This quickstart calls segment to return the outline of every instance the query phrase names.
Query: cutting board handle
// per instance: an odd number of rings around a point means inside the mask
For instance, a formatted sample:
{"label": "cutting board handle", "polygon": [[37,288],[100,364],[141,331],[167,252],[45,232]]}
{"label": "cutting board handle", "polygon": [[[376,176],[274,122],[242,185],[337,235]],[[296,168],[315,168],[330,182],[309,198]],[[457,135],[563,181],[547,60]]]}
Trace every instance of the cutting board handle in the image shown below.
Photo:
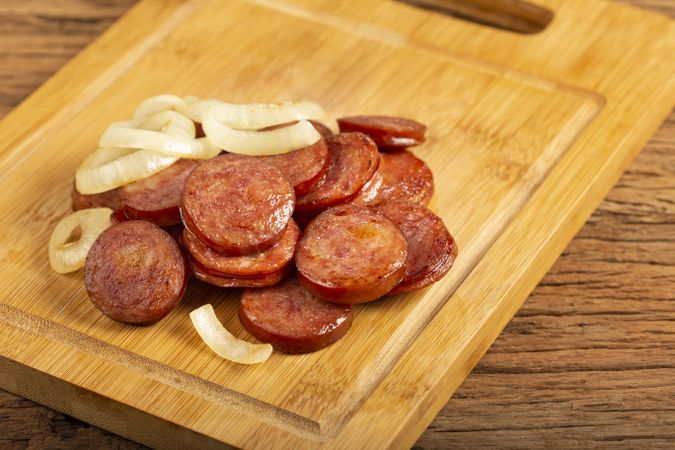
{"label": "cutting board handle", "polygon": [[553,11],[532,1],[518,0],[396,0],[406,4],[480,24],[524,34],[532,34],[544,31],[554,17]]}

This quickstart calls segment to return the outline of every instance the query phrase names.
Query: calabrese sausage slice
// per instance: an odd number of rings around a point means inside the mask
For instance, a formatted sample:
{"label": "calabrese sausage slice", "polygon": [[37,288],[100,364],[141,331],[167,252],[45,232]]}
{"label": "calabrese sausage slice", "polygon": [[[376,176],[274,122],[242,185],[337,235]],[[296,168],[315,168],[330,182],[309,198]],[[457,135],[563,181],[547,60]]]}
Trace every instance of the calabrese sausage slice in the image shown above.
{"label": "calabrese sausage slice", "polygon": [[270,343],[276,350],[288,353],[301,353],[317,351],[334,343],[346,334],[352,323],[351,305],[339,305],[323,302],[307,290],[292,276],[278,285],[262,289],[246,289],[242,296],[239,311],[240,321],[245,329],[259,341]]}
{"label": "calabrese sausage slice", "polygon": [[322,137],[326,138],[333,135],[334,134],[330,128],[324,124],[320,122],[314,120],[310,120],[310,122],[314,127],[322,136]]}
{"label": "calabrese sausage slice", "polygon": [[179,211],[185,181],[189,173],[199,164],[196,160],[181,159],[170,166],[151,176],[126,185],[118,189],[123,205],[125,215],[131,219],[140,219],[150,221],[160,226],[166,226],[175,225],[181,223]]}
{"label": "calabrese sausage slice", "polygon": [[107,207],[115,211],[121,208],[122,205],[119,194],[119,189],[115,189],[96,194],[92,194],[86,195],[79,192],[76,187],[75,182],[74,181],[71,193],[72,207],[74,211],[91,208]]}
{"label": "calabrese sausage slice", "polygon": [[183,295],[187,282],[187,264],[176,242],[170,235],[154,224],[144,221],[133,220],[116,224],[104,231],[92,245],[85,263],[85,286],[93,304],[107,316],[116,321],[139,325],[146,325],[159,321],[177,306]]}
{"label": "calabrese sausage slice", "polygon": [[230,277],[225,274],[221,274],[206,268],[191,260],[190,267],[194,276],[198,279],[206,283],[225,288],[263,287],[272,286],[280,282],[286,276],[289,271],[288,266],[277,272],[258,276],[246,277]]}
{"label": "calabrese sausage slice", "polygon": [[291,220],[282,238],[271,248],[259,253],[241,256],[225,256],[210,248],[187,229],[183,229],[183,242],[192,259],[210,273],[215,273],[231,277],[258,277],[279,272],[292,262],[296,245],[300,237],[300,230],[293,220]]}
{"label": "calabrese sausage slice", "polygon": [[383,178],[382,186],[375,201],[370,203],[377,203],[388,200],[393,201],[411,201],[427,206],[434,192],[434,184],[432,172],[426,164],[410,152],[403,151],[381,154],[382,159],[379,171]]}
{"label": "calabrese sausage slice", "polygon": [[390,293],[394,294],[408,292],[426,287],[439,280],[448,273],[457,256],[457,245],[445,226],[441,218],[425,207],[414,202],[383,202],[375,208],[393,221],[400,229],[408,243],[408,250],[405,275],[401,281]]}
{"label": "calabrese sausage slice", "polygon": [[344,117],[337,120],[341,132],[361,132],[370,136],[381,149],[396,149],[419,145],[425,141],[426,126],[416,121],[404,118],[387,116],[374,116],[358,115],[360,116]]}
{"label": "calabrese sausage slice", "polygon": [[283,154],[258,157],[262,160],[276,167],[286,178],[294,188],[297,197],[304,195],[308,192],[319,182],[326,172],[329,161],[329,156],[327,147],[324,138],[309,146]]}
{"label": "calabrese sausage slice", "polygon": [[378,196],[382,188],[384,180],[381,174],[382,163],[381,161],[380,166],[373,176],[362,188],[351,201],[352,204],[367,205],[378,203]]}
{"label": "calabrese sausage slice", "polygon": [[375,144],[369,137],[361,133],[342,133],[326,138],[330,161],[324,178],[309,192],[304,196],[297,199],[296,209],[301,212],[308,211],[319,211],[328,207],[347,202],[355,196],[368,180],[372,178],[380,163],[380,157]]}
{"label": "calabrese sausage slice", "polygon": [[192,171],[186,180],[182,201],[181,212],[185,226],[202,241],[219,252],[226,255],[237,256],[260,252],[271,247],[280,239],[286,229],[294,209],[295,199],[294,190],[278,169],[254,157],[234,154],[225,154],[203,162]]}
{"label": "calabrese sausage slice", "polygon": [[307,227],[296,252],[296,262],[299,280],[313,293],[323,300],[337,303],[350,304],[372,301],[387,293],[400,282],[405,272],[405,263],[407,255],[407,242],[397,226],[383,215],[365,206],[348,204],[330,208],[314,219]]}
{"label": "calabrese sausage slice", "polygon": [[[308,120],[318,132],[325,138],[334,134],[329,127],[322,123],[314,120]],[[272,125],[262,128],[257,131],[269,131],[277,129],[282,128],[296,124],[298,121],[294,121],[278,124]]]}

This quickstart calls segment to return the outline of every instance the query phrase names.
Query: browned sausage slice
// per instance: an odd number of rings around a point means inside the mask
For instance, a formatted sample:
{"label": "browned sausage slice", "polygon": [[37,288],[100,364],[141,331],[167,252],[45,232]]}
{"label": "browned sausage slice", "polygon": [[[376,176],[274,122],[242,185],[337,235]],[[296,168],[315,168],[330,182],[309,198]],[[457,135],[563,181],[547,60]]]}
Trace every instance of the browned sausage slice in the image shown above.
{"label": "browned sausage slice", "polygon": [[183,295],[187,282],[187,265],[175,240],[167,233],[152,223],[134,220],[118,223],[105,230],[92,245],[85,263],[85,284],[88,294],[95,306],[111,319],[126,323],[141,325],[149,324],[159,321],[177,306]]}
{"label": "browned sausage slice", "polygon": [[202,124],[198,122],[194,122],[195,126],[195,138],[199,138],[206,137],[205,133],[204,132]]}
{"label": "browned sausage slice", "polygon": [[375,144],[369,137],[361,133],[342,133],[326,139],[330,156],[330,160],[327,171],[323,179],[308,193],[297,200],[296,209],[300,211],[315,211],[346,202],[353,198],[368,180],[372,178],[380,163],[380,157]]}
{"label": "browned sausage slice", "polygon": [[262,289],[247,289],[243,293],[239,310],[240,321],[245,329],[259,341],[270,343],[276,350],[288,353],[301,353],[317,351],[334,343],[346,334],[352,323],[351,305],[337,305],[321,301],[301,285],[294,276],[290,278],[275,286]]}
{"label": "browned sausage slice", "polygon": [[151,176],[126,185],[119,188],[120,197],[122,201],[125,215],[131,219],[148,220],[160,226],[176,225],[180,223],[179,209],[183,190],[187,176],[199,164],[196,160],[181,159],[170,166]]}
{"label": "browned sausage slice", "polygon": [[110,220],[112,224],[120,223],[121,222],[128,221],[129,219],[121,208],[113,211],[110,216]]}
{"label": "browned sausage slice", "polygon": [[278,283],[287,275],[289,268],[284,268],[277,272],[258,276],[246,277],[231,277],[224,274],[219,274],[201,266],[193,260],[191,260],[190,268],[196,278],[206,283],[225,288],[263,287],[272,286]]}
{"label": "browned sausage slice", "polygon": [[364,206],[348,204],[328,209],[312,221],[307,227],[296,252],[296,262],[300,280],[309,290],[322,299],[337,303],[349,304],[373,301],[388,292],[399,283],[405,272],[405,264],[407,253],[407,243],[399,228],[391,221],[381,214]]}
{"label": "browned sausage slice", "polygon": [[286,178],[294,188],[297,197],[304,195],[308,192],[319,182],[326,172],[328,166],[329,160],[328,150],[324,139],[321,139],[310,146],[283,154],[266,156],[260,157],[260,159],[276,167]]}
{"label": "browned sausage slice", "polygon": [[287,266],[292,262],[296,245],[300,237],[300,230],[293,220],[291,220],[282,238],[271,248],[259,253],[242,256],[225,256],[210,248],[187,229],[183,230],[183,242],[192,259],[204,268],[226,276],[235,277],[257,277],[278,272]]}
{"label": "browned sausage slice", "polygon": [[361,132],[370,136],[377,144],[381,148],[401,148],[419,145],[425,141],[426,126],[416,121],[404,118],[387,116],[361,116],[344,117],[337,120],[341,132]]}
{"label": "browned sausage slice", "polygon": [[115,189],[96,194],[92,194],[86,195],[79,192],[76,187],[75,182],[74,181],[71,193],[72,207],[74,211],[91,208],[106,207],[114,210],[115,211],[121,208],[122,205],[119,194],[119,189]]}
{"label": "browned sausage slice", "polygon": [[457,245],[440,218],[424,206],[411,202],[385,202],[378,205],[376,209],[381,212],[398,225],[408,244],[408,251],[405,276],[401,281],[391,292],[393,294],[413,291],[430,285],[439,280],[448,273],[457,256]]}
{"label": "browned sausage slice", "polygon": [[367,205],[378,203],[378,195],[382,188],[384,180],[379,169],[377,170],[373,176],[362,188],[351,201],[352,204]]}
{"label": "browned sausage slice", "polygon": [[236,256],[259,252],[271,247],[279,240],[285,231],[294,209],[295,197],[293,189],[278,169],[254,157],[234,154],[225,154],[203,162],[191,172],[186,181],[182,201],[181,213],[186,227],[209,246],[224,254]]}
{"label": "browned sausage slice", "polygon": [[314,120],[310,120],[310,122],[314,127],[322,136],[322,137],[326,138],[333,135],[334,134],[330,128],[324,124],[320,122]]}
{"label": "browned sausage slice", "polygon": [[411,201],[427,206],[434,192],[434,184],[432,172],[426,164],[409,151],[401,151],[390,153],[383,153],[380,171],[383,178],[383,185],[374,203],[386,200],[397,201]]}
{"label": "browned sausage slice", "polygon": [[[325,138],[334,134],[329,127],[322,123],[314,120],[308,120],[318,132]],[[296,124],[298,121],[294,121],[278,124],[273,125],[262,128],[257,131],[269,131],[277,129],[282,128]]]}

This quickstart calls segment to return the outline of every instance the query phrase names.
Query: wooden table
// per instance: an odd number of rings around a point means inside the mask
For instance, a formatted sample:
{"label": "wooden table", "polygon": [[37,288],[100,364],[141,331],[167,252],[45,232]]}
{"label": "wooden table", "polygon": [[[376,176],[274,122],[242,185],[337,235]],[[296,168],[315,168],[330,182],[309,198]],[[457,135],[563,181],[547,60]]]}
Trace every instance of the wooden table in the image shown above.
{"label": "wooden table", "polygon": [[[582,447],[642,448],[675,447],[675,113],[665,123],[561,257],[468,378],[415,445],[420,448],[477,447],[523,448],[548,446],[561,448]],[[11,109],[124,12],[136,0],[3,0],[0,4],[0,117]],[[0,390],[0,449],[47,448],[142,448],[137,444]],[[630,3],[675,16],[675,3],[671,0],[625,0]]]}

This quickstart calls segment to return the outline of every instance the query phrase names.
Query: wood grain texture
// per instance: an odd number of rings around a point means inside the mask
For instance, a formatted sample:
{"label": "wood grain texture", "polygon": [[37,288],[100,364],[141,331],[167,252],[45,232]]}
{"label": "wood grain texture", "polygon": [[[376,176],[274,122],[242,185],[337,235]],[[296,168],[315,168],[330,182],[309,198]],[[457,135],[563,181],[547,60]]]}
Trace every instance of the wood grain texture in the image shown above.
{"label": "wood grain texture", "polygon": [[[466,387],[477,376],[482,376],[485,370],[490,374],[494,373],[498,376],[511,375],[516,373],[520,376],[526,376],[533,373],[553,372],[576,367],[574,362],[561,357],[576,358],[579,352],[584,351],[584,346],[578,343],[585,342],[584,338],[590,336],[577,330],[574,320],[575,314],[579,316],[591,315],[596,316],[597,314],[587,312],[586,308],[597,308],[606,306],[608,297],[611,301],[611,295],[617,293],[615,290],[621,290],[624,282],[629,280],[638,282],[637,286],[642,286],[645,291],[635,296],[633,308],[644,307],[643,299],[640,295],[647,297],[652,294],[661,295],[652,301],[661,302],[654,305],[656,317],[668,317],[667,312],[657,307],[658,306],[667,308],[667,304],[664,300],[668,298],[668,292],[672,292],[672,284],[666,284],[673,281],[672,267],[673,261],[668,259],[668,255],[672,255],[672,246],[667,248],[660,253],[656,250],[660,248],[658,241],[653,247],[647,242],[639,240],[639,232],[632,233],[630,226],[647,226],[660,225],[660,227],[650,228],[647,234],[652,240],[658,240],[665,233],[667,246],[668,237],[672,243],[673,237],[667,235],[667,230],[672,230],[672,219],[669,224],[667,216],[672,213],[672,189],[668,190],[668,182],[672,183],[673,166],[672,161],[664,167],[660,165],[663,160],[667,161],[668,151],[673,149],[669,146],[668,135],[666,135],[663,153],[667,155],[657,163],[651,162],[652,166],[637,173],[632,184],[628,185],[618,199],[614,201],[614,206],[608,209],[604,206],[579,236],[582,242],[587,229],[595,224],[598,217],[604,217],[602,212],[607,211],[606,215],[613,216],[617,215],[621,218],[627,214],[633,222],[617,221],[619,222],[606,221],[609,223],[599,222],[587,243],[578,250],[580,255],[590,255],[586,258],[580,256],[573,258],[563,270],[561,275],[557,275],[556,269],[569,258],[576,243],[572,245],[561,261],[547,279],[558,276],[558,278],[553,278],[553,285],[549,287],[552,291],[539,309],[535,309],[535,313],[527,316],[522,316],[528,309],[534,300],[532,299],[527,303],[519,316],[505,332],[501,339],[495,345],[492,352],[488,354],[476,371],[476,375],[469,378],[464,386]],[[510,415],[504,411],[509,411],[512,418],[514,411],[523,411],[527,413],[532,413],[531,408],[527,408],[528,402],[528,394],[534,397],[531,403],[536,403],[539,393],[535,386],[549,389],[556,384],[555,379],[545,379],[538,384],[526,378],[521,381],[516,382],[514,378],[507,378],[511,381],[499,390],[499,382],[487,383],[483,381],[476,383],[475,391],[470,395],[462,396],[462,389],[458,392],[456,400],[460,401],[470,397],[476,401],[472,404],[476,407],[481,407],[485,409],[476,409],[476,417],[473,423],[461,428],[456,425],[466,423],[466,412],[461,413],[451,400],[445,411],[452,410],[451,419],[452,423],[444,424],[446,433],[440,433],[443,437],[437,439],[433,437],[435,428],[434,424],[420,441],[420,445],[431,447],[437,446],[444,447],[451,442],[466,445],[469,441],[469,446],[490,441],[486,435],[491,436],[493,443],[504,445],[504,431],[508,434],[509,424],[504,418]],[[607,328],[611,328],[616,324],[615,320],[629,320],[615,311],[623,311],[629,306],[625,303],[615,304],[616,310],[612,309],[604,315],[608,317],[582,321],[585,325],[579,326],[587,333],[595,327],[595,335],[591,335],[592,340],[599,339],[609,349],[613,349],[612,345],[617,346],[617,351],[630,349],[634,352],[626,354],[617,353],[615,359],[597,358],[603,351],[601,346],[595,353],[591,352],[588,356],[591,360],[585,364],[593,371],[600,371],[601,380],[605,371],[609,371],[608,367],[620,367],[622,356],[637,355],[630,358],[638,365],[636,370],[649,369],[649,364],[643,361],[644,367],[639,366],[641,360],[636,356],[639,355],[643,358],[650,358],[649,353],[639,349],[654,348],[649,346],[643,347],[631,347],[630,339],[637,339],[642,345],[644,337],[640,331],[645,327],[637,320],[630,329],[627,324],[622,327],[617,327],[615,335],[606,332]],[[667,328],[667,320],[663,320],[666,333],[657,333],[665,330],[654,324],[656,330],[654,342],[661,343],[666,353],[658,355],[661,359],[666,360],[673,356],[668,351],[667,343],[672,344],[672,340],[668,341],[668,333],[674,330]],[[483,390],[490,387],[506,396],[506,400],[502,401],[504,407],[493,417],[489,415],[497,410],[484,399],[495,395]],[[525,324],[520,324],[520,329],[527,329],[530,334],[522,332],[513,332],[514,339],[509,340],[510,344],[502,348],[500,343],[510,336],[509,330],[524,317],[526,317]],[[568,396],[573,400],[572,394],[580,391],[584,393],[583,389],[578,388],[584,384],[580,381],[575,390],[574,384],[564,374],[557,376],[567,379],[567,384],[562,386],[569,392]],[[486,363],[490,364],[492,354],[501,348],[502,365],[496,364],[495,369],[484,369]],[[642,264],[640,258],[648,256],[659,264],[648,264],[655,272],[642,272]],[[534,420],[529,423],[535,425],[531,432],[530,437],[540,436],[544,429],[548,429],[545,425],[535,426],[538,421]],[[549,411],[536,408],[540,414],[540,418],[550,419],[550,423],[556,423],[556,416]],[[646,219],[645,223],[635,223],[635,216],[642,217],[650,217],[650,211],[660,211],[657,219]],[[608,243],[606,236],[612,233],[607,233],[605,229],[606,226],[615,227],[618,238]],[[481,433],[480,428],[486,423],[492,423],[501,424],[497,433],[487,429]],[[528,390],[514,397],[514,386],[528,386]],[[663,285],[663,289],[655,292],[653,284],[643,283],[647,279],[658,281],[658,286]],[[646,189],[641,186],[645,179],[650,180],[656,180],[660,176],[664,179],[655,182]],[[546,398],[553,398],[557,399],[556,390],[545,392],[542,396]],[[589,292],[595,292],[595,296],[590,297],[594,300],[585,305],[580,301],[589,296]],[[591,289],[584,284],[593,286],[598,277],[605,282]],[[657,192],[658,196],[651,206],[648,192],[653,194]],[[545,280],[541,288],[535,293],[533,298],[536,299],[539,292],[548,287]],[[607,256],[612,250],[616,251],[617,248],[621,249],[613,259]],[[524,441],[513,440],[513,446],[518,447],[524,446]],[[563,414],[567,411],[569,420],[569,409],[563,405],[558,414]],[[0,436],[6,435],[1,427],[8,422],[3,420],[0,424]],[[593,394],[596,390],[592,387],[586,387],[586,394]],[[540,368],[545,364],[555,364],[547,371]],[[670,268],[670,272],[662,273],[657,271],[662,267]],[[629,233],[630,239],[621,240],[622,233]],[[554,345],[554,340],[556,336],[565,338],[560,342]],[[523,435],[523,431],[513,428],[516,436]],[[560,306],[564,308],[557,314],[552,308]],[[614,338],[620,342],[624,342],[625,345],[612,344]],[[580,435],[586,435],[590,432],[586,429],[580,431]],[[622,301],[622,294],[617,294],[616,302]],[[532,416],[523,417],[523,423],[527,423]],[[603,383],[598,383],[596,389],[602,391]],[[618,384],[622,386],[627,385],[626,378]],[[639,417],[639,410],[633,410],[632,414]],[[638,274],[632,280],[627,273]],[[593,423],[581,418],[580,423]],[[577,360],[576,364],[582,367],[587,367]],[[605,409],[611,409],[612,405],[610,401]],[[527,405],[518,410],[517,404]],[[604,411],[602,405],[597,408],[600,412]],[[635,290],[635,285],[629,284],[629,288]],[[629,172],[622,183],[631,176]],[[559,433],[560,440],[566,433]],[[501,416],[500,420],[489,420]],[[445,416],[441,415],[435,424]],[[622,334],[630,330],[626,337]],[[580,264],[583,264],[583,269],[579,269]],[[671,204],[670,213],[667,207]],[[529,360],[528,356],[532,356],[532,361]],[[552,299],[556,304],[550,304]],[[652,342],[647,338],[646,343]],[[618,366],[611,366],[611,364],[618,364]],[[529,366],[529,370],[522,369]],[[574,269],[578,272],[569,272]],[[508,366],[511,360],[513,365]],[[504,366],[508,369],[499,369]],[[645,375],[640,373],[634,376]],[[23,8],[24,2],[20,2]],[[609,200],[611,206],[612,197]],[[617,416],[621,417],[621,411]],[[11,432],[16,428],[10,428]],[[509,373],[508,367],[512,369]],[[17,5],[16,10],[20,10]],[[671,199],[668,203],[669,195]],[[639,211],[634,211],[633,207]],[[570,332],[575,329],[575,333]],[[632,345],[637,345],[634,341]],[[546,351],[553,352],[547,354]],[[513,404],[513,408],[508,407]],[[579,277],[582,281],[578,282]],[[614,378],[609,377],[610,381]],[[638,161],[643,159],[644,155]],[[638,237],[633,235],[637,233]],[[596,293],[593,289],[597,289]],[[600,364],[601,362],[607,366]]]}

